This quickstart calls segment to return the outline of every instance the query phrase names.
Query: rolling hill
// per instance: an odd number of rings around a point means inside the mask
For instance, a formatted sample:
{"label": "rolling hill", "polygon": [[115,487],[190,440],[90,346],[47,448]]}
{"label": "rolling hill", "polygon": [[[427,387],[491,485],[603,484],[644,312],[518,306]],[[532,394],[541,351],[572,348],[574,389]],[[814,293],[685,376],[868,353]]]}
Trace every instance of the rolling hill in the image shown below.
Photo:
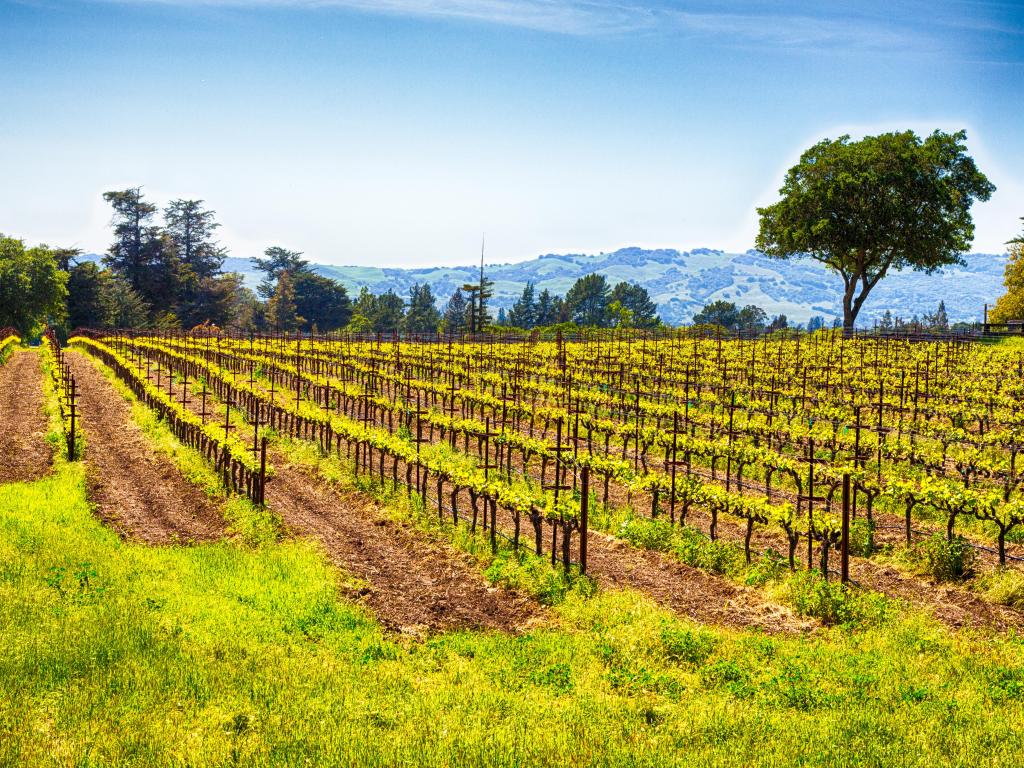
{"label": "rolling hill", "polygon": [[[691,250],[624,248],[612,252],[596,254],[548,254],[523,262],[487,265],[486,272],[495,282],[494,308],[510,306],[528,281],[555,294],[564,294],[576,279],[592,271],[605,275],[612,284],[622,280],[641,283],[650,292],[664,321],[673,324],[687,323],[703,305],[718,299],[761,306],[769,315],[784,314],[792,321],[805,322],[813,315],[823,315],[828,321],[841,314],[840,279],[812,260],[779,261],[754,251],[731,253],[705,248]],[[929,275],[908,271],[891,274],[870,295],[861,316],[861,324],[868,324],[888,310],[905,318],[933,311],[941,298],[951,321],[980,319],[983,305],[1001,294],[1006,254],[972,254],[966,257],[966,264]],[[476,278],[474,266],[402,268],[314,264],[315,272],[342,282],[355,295],[364,285],[376,294],[391,289],[404,296],[414,283],[429,282],[442,304],[457,287]],[[242,273],[248,286],[254,288],[261,276],[246,258],[231,257],[225,262],[224,270]]]}

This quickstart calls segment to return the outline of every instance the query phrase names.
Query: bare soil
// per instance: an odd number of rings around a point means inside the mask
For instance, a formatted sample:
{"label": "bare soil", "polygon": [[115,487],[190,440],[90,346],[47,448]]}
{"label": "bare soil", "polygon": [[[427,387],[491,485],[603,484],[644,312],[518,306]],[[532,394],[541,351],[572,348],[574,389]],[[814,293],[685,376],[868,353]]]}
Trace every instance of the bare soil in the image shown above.
{"label": "bare soil", "polygon": [[34,481],[48,474],[52,464],[52,452],[45,439],[48,427],[44,406],[42,379],[43,374],[38,353],[30,350],[22,350],[14,353],[0,369],[0,483]]}
{"label": "bare soil", "polygon": [[369,584],[355,595],[390,629],[416,635],[426,632],[465,628],[517,631],[526,627],[541,614],[541,607],[528,598],[509,590],[489,586],[468,556],[463,557],[410,528],[394,522],[375,502],[361,494],[341,492],[304,468],[288,465],[282,456],[274,456],[275,474],[267,486],[267,503],[282,516],[291,531],[321,540],[331,559],[348,573]]}
{"label": "bare soil", "polygon": [[[689,566],[663,553],[636,548],[616,538],[591,530],[588,536],[587,575],[604,588],[630,588],[643,593],[664,607],[700,623],[742,628],[757,628],[769,633],[799,633],[812,630],[817,623],[796,616],[789,608],[769,601],[756,589],[739,586],[725,577]],[[498,510],[498,530],[508,536],[515,528],[509,512]],[[532,525],[524,519],[520,547],[533,548],[534,534]],[[471,503],[468,492],[461,492],[458,505],[462,516],[470,515]],[[550,529],[545,526],[543,540],[545,556],[550,556]],[[572,552],[574,560],[578,553],[579,534],[573,537]],[[385,460],[385,478],[392,477],[392,460]],[[436,494],[427,500],[427,507],[436,508]],[[447,485],[443,502],[447,507],[451,489]],[[434,484],[428,483],[428,497]],[[399,476],[404,478],[404,468],[400,468]]]}
{"label": "bare soil", "polygon": [[214,540],[225,536],[226,524],[218,506],[201,490],[183,477],[168,457],[155,450],[132,419],[131,406],[102,374],[91,359],[78,351],[70,350],[64,356],[77,380],[81,422],[86,438],[85,462],[87,467],[89,496],[99,517],[125,537],[153,544],[180,544]]}

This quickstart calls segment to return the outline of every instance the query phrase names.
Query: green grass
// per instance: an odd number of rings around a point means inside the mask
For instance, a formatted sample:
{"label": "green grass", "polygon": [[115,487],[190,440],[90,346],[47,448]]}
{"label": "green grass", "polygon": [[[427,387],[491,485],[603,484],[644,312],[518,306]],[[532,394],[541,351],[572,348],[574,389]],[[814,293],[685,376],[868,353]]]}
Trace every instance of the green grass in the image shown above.
{"label": "green grass", "polygon": [[[695,625],[666,612],[635,592],[561,588],[545,623],[520,636],[460,631],[420,641],[387,635],[360,607],[338,596],[348,578],[328,564],[319,546],[307,541],[279,540],[272,523],[249,522],[258,533],[193,547],[149,547],[123,541],[95,519],[86,501],[83,467],[58,461],[53,475],[36,483],[0,487],[0,765],[382,765],[524,765],[737,766],[760,765],[1017,765],[1024,743],[1024,640],[1014,637],[950,632],[917,613],[881,611],[874,621],[821,630],[807,637],[776,637]],[[498,581],[519,579],[539,595],[553,572],[536,558],[495,557],[464,529],[438,523],[435,512],[367,485],[398,516],[473,553]],[[133,413],[149,438],[198,484],[218,493],[198,456],[181,447],[145,409]],[[797,599],[845,611],[843,601],[806,575],[800,583],[777,581],[772,563],[756,563],[734,577],[759,573]],[[312,463],[338,483],[361,487],[342,461],[320,459],[310,445],[284,443],[290,459]],[[1018,584],[1003,580],[990,587],[1015,597]],[[239,509],[239,519],[253,521],[252,509]]]}
{"label": "green grass", "polygon": [[182,548],[144,546],[123,542],[90,515],[79,465],[64,465],[44,481],[0,488],[0,679],[0,763],[52,765],[553,765],[935,765],[1013,765],[1024,747],[1024,643],[1020,638],[955,636],[920,617],[910,616],[861,631],[826,630],[809,637],[780,638],[691,626],[633,593],[571,594],[551,612],[550,624],[520,636],[463,632],[439,636],[422,643],[388,638],[362,610],[336,597],[339,577],[314,545],[294,540],[252,548],[229,542]]}
{"label": "green grass", "polygon": [[[1010,765],[1024,748],[1024,640],[1010,637],[956,636],[913,614],[860,631],[826,630],[809,637],[783,638],[691,626],[633,593],[569,594],[551,613],[550,624],[519,637],[465,632],[439,636],[423,643],[388,638],[366,613],[337,597],[339,576],[310,543],[288,541],[252,548],[233,542],[182,548],[149,548],[124,542],[94,519],[86,505],[81,467],[65,464],[39,483],[0,487],[0,715],[0,763],[54,765],[352,765],[549,765],[793,765]],[[839,744],[854,758],[837,761]]]}

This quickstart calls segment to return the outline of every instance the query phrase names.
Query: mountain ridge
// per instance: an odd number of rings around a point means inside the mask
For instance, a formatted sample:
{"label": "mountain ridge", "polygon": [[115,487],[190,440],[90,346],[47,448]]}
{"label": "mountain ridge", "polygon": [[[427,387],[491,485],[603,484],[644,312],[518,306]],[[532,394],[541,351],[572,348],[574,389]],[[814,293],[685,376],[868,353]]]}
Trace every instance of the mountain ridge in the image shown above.
{"label": "mountain ridge", "polygon": [[[622,280],[639,283],[648,290],[663,320],[671,324],[686,324],[703,305],[719,299],[760,306],[770,315],[785,314],[790,321],[803,323],[816,314],[829,320],[841,316],[841,279],[811,259],[777,260],[751,249],[739,254],[704,247],[686,251],[667,248],[647,249],[627,246],[610,252],[565,254],[548,253],[522,262],[484,265],[487,276],[494,281],[493,309],[510,308],[529,280],[538,290],[564,295],[576,279],[592,271],[603,275],[613,284]],[[890,274],[872,291],[858,319],[863,326],[882,316],[886,310],[905,318],[933,311],[942,299],[951,322],[980,320],[984,303],[991,303],[1003,292],[1002,277],[1008,254],[966,254],[964,265],[945,268],[930,275],[906,270]],[[457,287],[478,279],[479,266],[393,267],[346,266],[310,263],[314,272],[339,281],[355,296],[363,286],[378,294],[390,289],[405,297],[414,283],[429,282],[441,307]],[[261,277],[247,258],[228,257],[223,269],[241,273],[247,286],[254,289]]]}

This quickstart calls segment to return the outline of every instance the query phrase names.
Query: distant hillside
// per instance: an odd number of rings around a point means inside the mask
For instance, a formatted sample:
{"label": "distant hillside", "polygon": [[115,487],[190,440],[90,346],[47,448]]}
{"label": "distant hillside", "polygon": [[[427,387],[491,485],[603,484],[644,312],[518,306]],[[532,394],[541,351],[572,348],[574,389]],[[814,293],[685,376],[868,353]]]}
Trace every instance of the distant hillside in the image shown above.
{"label": "distant hillside", "polygon": [[[792,321],[804,322],[815,314],[830,319],[841,315],[841,280],[812,260],[788,261],[772,260],[755,251],[738,254],[706,249],[684,252],[668,249],[623,248],[612,253],[547,255],[519,263],[488,265],[485,272],[495,281],[495,307],[510,307],[528,281],[555,294],[564,294],[578,277],[593,271],[605,275],[612,284],[622,280],[637,282],[648,289],[666,323],[684,324],[706,303],[719,299],[760,306],[771,315],[783,313]],[[895,273],[885,278],[871,294],[860,318],[865,325],[888,310],[905,317],[932,311],[940,299],[944,300],[951,321],[980,319],[984,302],[991,302],[1002,293],[1002,277],[1007,255],[973,254],[966,257],[967,265],[928,275],[911,272]],[[354,295],[364,285],[376,294],[391,289],[404,296],[415,282],[429,282],[442,304],[458,286],[475,279],[476,268],[470,266],[403,269],[315,264],[314,271],[342,282]],[[254,288],[262,275],[254,271],[248,259],[234,257],[227,260],[224,269],[242,273],[248,286]]]}

